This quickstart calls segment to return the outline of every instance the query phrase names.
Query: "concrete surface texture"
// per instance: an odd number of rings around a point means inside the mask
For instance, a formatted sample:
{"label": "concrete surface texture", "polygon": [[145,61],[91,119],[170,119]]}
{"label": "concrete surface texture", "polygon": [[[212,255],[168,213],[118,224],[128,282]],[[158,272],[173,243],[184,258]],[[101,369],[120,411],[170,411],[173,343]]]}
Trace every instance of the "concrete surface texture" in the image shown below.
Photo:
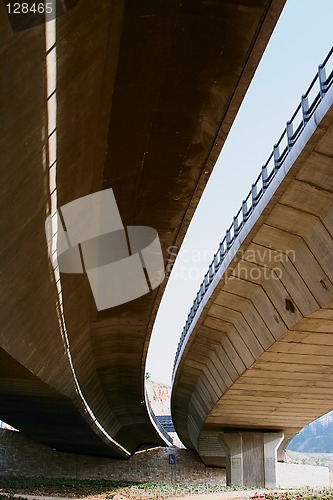
{"label": "concrete surface texture", "polygon": [[[207,465],[222,465],[227,448],[222,444],[225,435],[236,436],[230,432],[284,433],[285,441],[311,421],[332,409],[333,383],[333,252],[333,189],[332,178],[333,156],[333,93],[331,88],[325,101],[312,118],[284,165],[283,170],[266,191],[255,212],[232,249],[225,265],[218,273],[186,344],[175,375],[172,396],[172,412],[174,424],[182,442],[197,451]],[[253,446],[249,466],[254,471],[253,459],[263,464],[264,453],[262,446]],[[234,455],[235,464],[248,449]]]}
{"label": "concrete surface texture", "polygon": [[[0,430],[0,470],[2,475],[33,476],[58,478],[125,480],[138,482],[147,481],[167,483],[171,482],[188,483],[194,487],[198,485],[209,485],[213,486],[226,484],[226,473],[225,469],[210,467],[205,467],[196,453],[190,450],[162,447],[136,453],[127,461],[109,458],[96,457],[52,451],[49,447],[37,443],[16,432]],[[277,468],[278,485],[284,488],[290,488],[304,486],[312,486],[316,487],[329,486],[328,467],[278,463]],[[176,458],[176,465],[171,467],[168,460],[169,454],[174,454]],[[244,491],[239,491],[234,494],[242,495]]]}
{"label": "concrete surface texture", "polygon": [[[285,0],[256,0],[248,2],[108,1],[80,0],[74,8],[57,19],[53,46],[46,47],[44,25],[12,33],[4,5],[0,4],[1,52],[1,115],[6,127],[1,136],[1,234],[5,235],[1,257],[3,328],[0,335],[0,418],[37,440],[56,449],[126,458],[142,444],[161,444],[165,442],[152,425],[145,402],[144,383],[145,361],[153,323],[166,281],[158,289],[130,303],[98,313],[85,275],[61,275],[62,299],[59,303],[47,252],[44,224],[56,195],[59,207],[85,195],[112,187],[124,225],[148,225],[158,230],[165,258],[169,245],[180,245],[208,178],[283,6]],[[48,64],[56,49],[56,68],[53,94],[49,92],[51,71]],[[51,98],[57,101],[57,111],[53,118],[48,113]],[[69,349],[60,331],[65,325],[67,329]],[[49,191],[50,179],[53,174],[57,193]],[[51,149],[49,134],[58,139]],[[57,316],[63,307],[64,319]]]}

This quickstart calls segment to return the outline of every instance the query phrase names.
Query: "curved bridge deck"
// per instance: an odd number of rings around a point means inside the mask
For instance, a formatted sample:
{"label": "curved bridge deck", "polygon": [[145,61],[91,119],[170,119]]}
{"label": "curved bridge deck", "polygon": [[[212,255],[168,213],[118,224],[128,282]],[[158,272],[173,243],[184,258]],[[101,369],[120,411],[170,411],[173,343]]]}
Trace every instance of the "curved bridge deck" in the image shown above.
{"label": "curved bridge deck", "polygon": [[[244,204],[240,219],[236,218],[205,278],[186,323],[176,357],[172,398],[172,417],[180,438],[188,447],[196,449],[205,463],[212,465],[224,465],[228,438],[224,438],[225,433],[238,432],[250,437],[249,432],[255,433],[284,433],[285,442],[305,425],[332,409],[333,383],[333,184],[332,179],[333,157],[333,85],[323,97],[319,97],[296,141],[286,153],[280,147],[280,155],[273,154],[274,174],[269,178],[265,166],[260,177],[261,193],[253,186],[251,213]],[[286,138],[290,140],[291,134],[287,129]]]}
{"label": "curved bridge deck", "polygon": [[112,187],[124,225],[147,225],[158,230],[165,259],[169,245],[180,245],[203,189],[282,8],[285,0],[258,0],[249,2],[109,1],[80,0],[53,24],[39,25],[13,33],[2,3],[0,15],[2,41],[1,115],[7,127],[0,138],[2,155],[1,188],[1,233],[6,236],[1,257],[2,287],[2,330],[0,336],[1,357],[8,359],[2,367],[0,382],[0,417],[30,436],[58,449],[101,454],[126,458],[141,445],[164,444],[167,440],[152,423],[145,400],[144,383],[145,361],[153,323],[166,281],[156,290],[132,302],[98,313],[85,275],[54,275],[49,262],[44,227],[46,217],[56,209],[80,197]]}

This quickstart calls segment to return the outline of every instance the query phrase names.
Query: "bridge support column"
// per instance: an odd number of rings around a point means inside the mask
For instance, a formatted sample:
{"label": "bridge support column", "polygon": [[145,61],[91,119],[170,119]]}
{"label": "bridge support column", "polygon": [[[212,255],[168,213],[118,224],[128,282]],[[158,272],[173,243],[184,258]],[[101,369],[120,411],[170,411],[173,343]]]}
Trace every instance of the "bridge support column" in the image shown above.
{"label": "bridge support column", "polygon": [[226,451],[227,484],[232,485],[254,487],[276,487],[276,476],[277,450],[283,439],[283,433],[259,432],[225,432],[220,434],[219,439]]}
{"label": "bridge support column", "polygon": [[281,442],[281,443],[278,448],[277,453],[277,458],[278,462],[285,462],[286,460],[286,450],[290,442],[293,438],[293,436],[290,437],[286,438]]}

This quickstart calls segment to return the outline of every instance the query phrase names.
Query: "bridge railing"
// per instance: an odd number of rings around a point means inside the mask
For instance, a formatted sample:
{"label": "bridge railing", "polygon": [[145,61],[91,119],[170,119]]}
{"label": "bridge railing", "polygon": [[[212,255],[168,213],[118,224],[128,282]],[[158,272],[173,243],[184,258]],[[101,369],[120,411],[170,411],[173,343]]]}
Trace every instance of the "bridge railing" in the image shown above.
{"label": "bridge railing", "polygon": [[222,263],[239,234],[272,181],[279,170],[318,106],[333,82],[333,46],[323,63],[319,65],[317,73],[305,94],[301,96],[301,101],[291,118],[287,123],[285,128],[268,159],[262,167],[261,171],[246,199],[242,203],[242,205],[235,216],[231,225],[227,230],[224,238],[218,248],[200,286],[189,313],[183,329],[177,349],[175,359],[173,370],[173,376],[184,343],[200,305]]}

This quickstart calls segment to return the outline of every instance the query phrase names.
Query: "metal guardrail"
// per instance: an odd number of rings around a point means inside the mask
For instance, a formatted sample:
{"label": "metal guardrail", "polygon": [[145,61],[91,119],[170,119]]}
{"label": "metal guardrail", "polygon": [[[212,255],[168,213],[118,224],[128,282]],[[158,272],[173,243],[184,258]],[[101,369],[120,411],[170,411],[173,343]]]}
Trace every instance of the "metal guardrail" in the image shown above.
{"label": "metal guardrail", "polygon": [[216,274],[230,249],[236,240],[240,232],[255,209],[263,195],[271,183],[315,111],[333,82],[333,46],[323,63],[319,65],[317,73],[305,94],[301,96],[301,101],[291,118],[287,123],[285,129],[280,137],[268,159],[262,167],[261,171],[246,199],[242,203],[241,207],[234,218],[231,226],[227,229],[226,234],[213,258],[207,272],[204,277],[189,313],[179,341],[176,353],[173,370],[173,378],[179,356],[183,345],[195,317],[196,313]]}
{"label": "metal guardrail", "polygon": [[159,422],[162,426],[166,432],[170,433],[171,432],[175,432],[175,428],[173,423],[172,416],[170,415],[157,415],[156,417]]}

